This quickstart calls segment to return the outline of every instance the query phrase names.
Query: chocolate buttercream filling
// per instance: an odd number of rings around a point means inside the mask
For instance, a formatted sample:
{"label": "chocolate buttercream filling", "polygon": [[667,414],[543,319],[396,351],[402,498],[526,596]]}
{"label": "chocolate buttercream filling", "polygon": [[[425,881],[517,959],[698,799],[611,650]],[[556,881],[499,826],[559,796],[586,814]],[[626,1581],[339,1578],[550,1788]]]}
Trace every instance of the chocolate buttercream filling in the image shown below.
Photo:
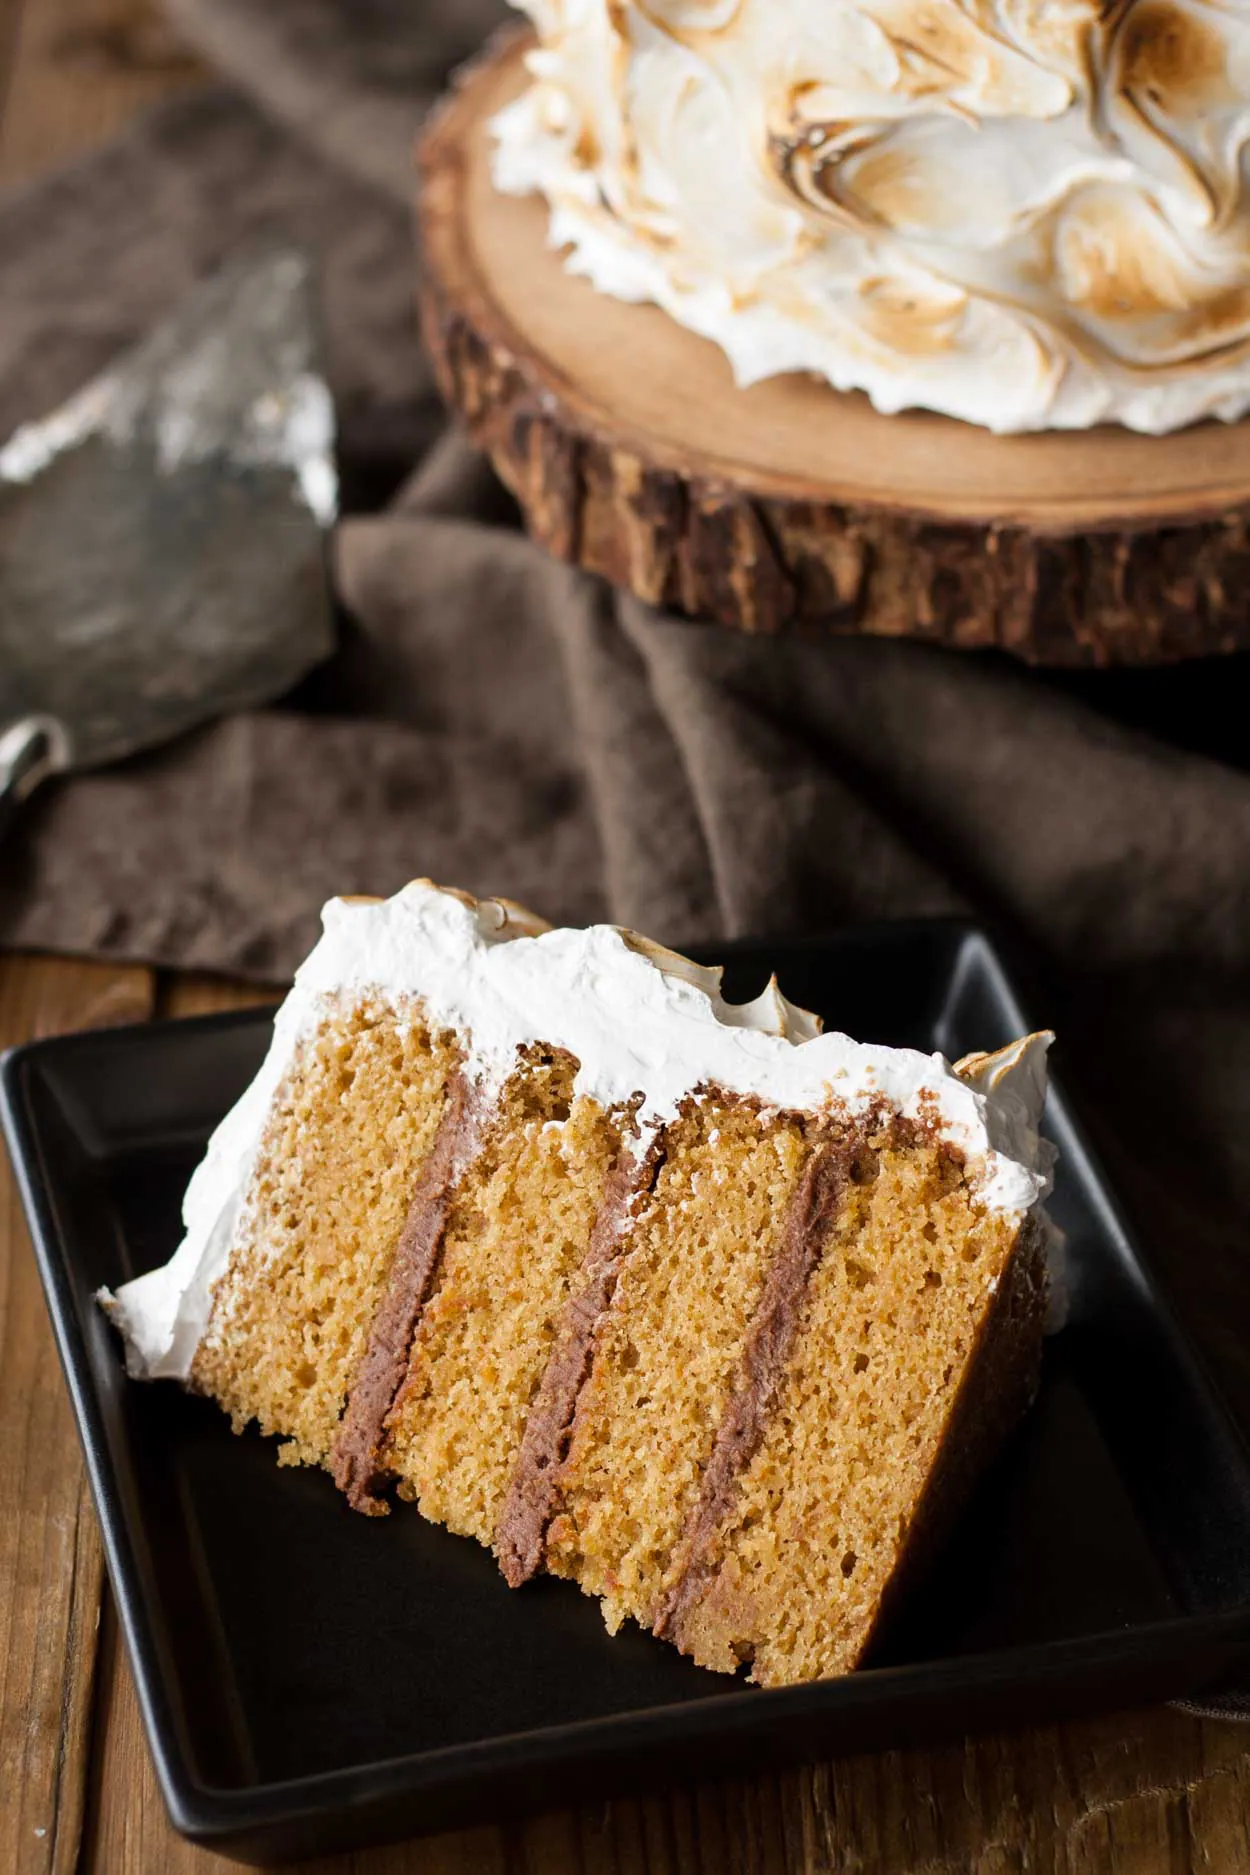
{"label": "chocolate buttercream filling", "polygon": [[463,1072],[457,1071],[449,1078],[446,1108],[414,1190],[390,1272],[386,1292],[376,1312],[365,1352],[356,1372],[331,1459],[332,1474],[353,1508],[369,1515],[385,1514],[388,1507],[379,1495],[390,1477],[380,1455],[385,1423],[406,1375],[414,1332],[435,1278],[456,1180],[471,1151],[477,1131],[476,1105]]}
{"label": "chocolate buttercream filling", "polygon": [[610,1307],[628,1244],[625,1222],[636,1198],[652,1190],[664,1160],[663,1147],[658,1140],[640,1160],[631,1149],[624,1149],[606,1179],[582,1268],[583,1285],[566,1305],[553,1349],[528,1416],[512,1478],[496,1528],[495,1547],[504,1579],[515,1589],[530,1579],[542,1565],[546,1532],[555,1510],[579,1397],[591,1369],[598,1326]]}
{"label": "chocolate buttercream filling", "polygon": [[840,1209],[865,1140],[859,1128],[853,1134],[816,1145],[787,1207],[774,1257],[749,1328],[735,1383],[704,1472],[699,1498],[688,1519],[678,1554],[685,1557],[679,1575],[656,1611],[653,1633],[680,1642],[683,1617],[697,1604],[718,1566],[717,1539],[735,1501],[739,1478],[760,1447],[797,1339],[804,1295]]}

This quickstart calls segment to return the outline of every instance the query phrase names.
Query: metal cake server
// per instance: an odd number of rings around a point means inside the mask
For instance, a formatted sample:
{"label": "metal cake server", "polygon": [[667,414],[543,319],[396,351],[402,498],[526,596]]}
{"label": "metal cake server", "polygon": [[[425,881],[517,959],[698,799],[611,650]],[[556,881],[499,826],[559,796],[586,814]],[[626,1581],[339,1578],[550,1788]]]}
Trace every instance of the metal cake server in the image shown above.
{"label": "metal cake server", "polygon": [[333,405],[321,372],[311,264],[295,249],[270,247],[233,264],[198,289],[169,321],[52,415],[22,429],[0,450],[0,826],[48,775],[107,763],[165,741],[218,714],[272,700],[328,655],[335,640],[324,536],[337,507]]}

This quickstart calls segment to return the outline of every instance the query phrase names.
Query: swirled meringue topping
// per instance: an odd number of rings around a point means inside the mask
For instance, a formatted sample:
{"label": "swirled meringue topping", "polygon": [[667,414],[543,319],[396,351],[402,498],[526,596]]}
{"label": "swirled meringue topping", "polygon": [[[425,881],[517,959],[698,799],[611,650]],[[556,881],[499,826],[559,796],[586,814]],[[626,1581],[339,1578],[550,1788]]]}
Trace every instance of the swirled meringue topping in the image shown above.
{"label": "swirled meringue topping", "polygon": [[1158,434],[1210,415],[1232,421],[1250,409],[1250,10],[1244,0],[518,0],[538,29],[529,89],[495,121],[494,180],[507,193],[543,192],[551,206],[550,239],[596,287],[626,300],[651,301],[725,349],[740,385],[793,369],[817,372],[839,390],[864,389],[881,411],[927,407],[1002,431],[1084,427],[1107,420]]}

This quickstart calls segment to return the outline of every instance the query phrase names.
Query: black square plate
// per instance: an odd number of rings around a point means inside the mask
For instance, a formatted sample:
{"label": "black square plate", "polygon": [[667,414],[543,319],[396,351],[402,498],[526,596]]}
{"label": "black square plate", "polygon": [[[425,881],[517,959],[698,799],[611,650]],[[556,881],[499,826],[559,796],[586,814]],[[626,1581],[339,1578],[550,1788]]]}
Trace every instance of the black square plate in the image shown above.
{"label": "black square plate", "polygon": [[[699,1670],[635,1628],[608,1639],[594,1603],[554,1580],[510,1593],[486,1553],[403,1510],[379,1523],[351,1514],[324,1474],[279,1469],[266,1441],[234,1437],[217,1409],[170,1386],[128,1383],[114,1336],[91,1296],[168,1258],[178,1238],[180,1194],[211,1129],[252,1077],[270,1035],[264,1011],[55,1039],[12,1052],[3,1063],[4,1116],[104,1531],[110,1572],[165,1800],[181,1832],[244,1859],[281,1858],[443,1828],[673,1777],[703,1777],[1092,1708],[1192,1695],[1250,1678],[1250,1472],[1245,1451],[1173,1322],[1060,1093],[1052,1093],[1046,1125],[1062,1154],[1053,1211],[1071,1246],[1070,1325],[1049,1344],[1040,1398],[932,1576],[870,1668],[838,1681],[763,1692]],[[944,922],[867,928],[824,942],[736,946],[725,985],[735,1001],[754,994],[774,968],[787,992],[859,1038],[960,1054],[1002,1044],[1030,1027],[989,942],[973,928]]]}

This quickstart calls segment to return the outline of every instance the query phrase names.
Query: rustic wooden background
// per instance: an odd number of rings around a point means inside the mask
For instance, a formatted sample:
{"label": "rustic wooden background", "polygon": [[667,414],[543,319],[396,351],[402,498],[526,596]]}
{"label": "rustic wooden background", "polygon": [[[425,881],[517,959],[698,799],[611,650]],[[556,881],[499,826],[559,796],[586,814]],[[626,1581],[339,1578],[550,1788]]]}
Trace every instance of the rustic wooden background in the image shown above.
{"label": "rustic wooden background", "polygon": [[[315,1865],[323,1875],[631,1875],[1003,1875],[1193,1875],[1250,1870],[1250,1728],[1202,1723],[1161,1708],[1000,1736],[953,1740],[939,1749],[861,1757],[781,1776],[572,1810],[502,1829],[489,1828]],[[0,1874],[215,1875],[234,1865],[189,1847],[170,1831],[157,1791],[103,1572],[98,1532],[16,1196],[5,1166],[0,1168]],[[0,0],[0,185],[16,185],[100,142],[153,100],[203,77],[147,0]],[[0,960],[0,1048],[74,1028],[219,1009],[256,1000],[255,992],[221,983],[74,961],[15,956]]]}

